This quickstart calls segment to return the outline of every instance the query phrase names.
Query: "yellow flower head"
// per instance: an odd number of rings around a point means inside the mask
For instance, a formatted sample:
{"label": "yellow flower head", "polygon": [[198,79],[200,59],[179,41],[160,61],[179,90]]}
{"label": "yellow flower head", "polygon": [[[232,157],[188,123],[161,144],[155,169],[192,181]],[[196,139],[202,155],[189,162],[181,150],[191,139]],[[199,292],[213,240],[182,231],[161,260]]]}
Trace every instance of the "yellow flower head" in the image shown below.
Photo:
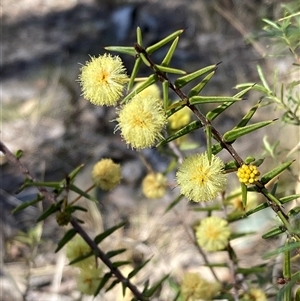
{"label": "yellow flower head", "polygon": [[[138,94],[139,96],[144,97],[152,96],[153,97],[159,99],[161,98],[161,93],[159,88],[157,84],[152,84],[145,89],[139,93]],[[134,88],[135,89],[137,89],[141,84],[142,86],[143,82],[139,83],[137,83]]]}
{"label": "yellow flower head", "polygon": [[255,165],[249,165],[243,164],[238,170],[237,175],[239,179],[240,182],[245,184],[246,185],[254,184],[257,180],[258,181],[260,173]]}
{"label": "yellow flower head", "polygon": [[190,122],[191,116],[191,111],[188,107],[184,107],[169,117],[168,120],[169,125],[171,130],[176,130],[180,129],[185,126]]}
{"label": "yellow flower head", "polygon": [[142,189],[145,196],[150,199],[160,198],[164,196],[166,192],[166,179],[164,175],[160,173],[150,173],[143,179],[142,184]]}
{"label": "yellow flower head", "polygon": [[132,146],[132,148],[141,149],[153,146],[158,139],[162,137],[161,133],[167,122],[166,114],[163,108],[162,102],[158,99],[151,96],[144,97],[139,94],[137,94],[129,103],[125,104],[123,108],[119,111],[119,116],[117,120],[119,124],[116,126],[116,130],[121,129],[121,135],[126,142]]}
{"label": "yellow flower head", "polygon": [[184,300],[187,300],[192,301],[201,299],[202,300],[211,300],[218,292],[221,286],[217,283],[211,283],[202,278],[198,273],[195,273],[189,272],[184,275],[183,280],[181,284],[181,293],[184,298]]}
{"label": "yellow flower head", "polygon": [[261,289],[255,288],[251,288],[243,297],[241,300],[242,301],[267,301],[267,298],[265,294]]}
{"label": "yellow flower head", "polygon": [[217,194],[225,189],[226,183],[227,181],[226,176],[223,172],[224,164],[219,158],[213,155],[210,164],[206,153],[201,154],[196,154],[186,158],[181,165],[176,173],[177,181],[181,189],[181,193],[189,199],[195,202],[208,201],[216,198]]}
{"label": "yellow flower head", "polygon": [[[75,236],[72,240],[67,243],[66,248],[66,256],[69,260],[70,262],[76,259],[77,258],[87,254],[91,251],[91,249],[87,243],[83,240],[81,236]],[[74,264],[72,265],[81,268],[83,267],[95,265],[95,258],[92,256],[85,259]]]}
{"label": "yellow flower head", "polygon": [[196,236],[197,242],[204,250],[209,251],[218,251],[223,249],[227,246],[228,242],[231,232],[227,221],[221,218],[214,216],[204,218],[201,222],[196,228]]}
{"label": "yellow flower head", "polygon": [[92,178],[94,183],[102,189],[105,190],[110,190],[112,189],[120,183],[121,177],[121,169],[120,165],[115,163],[110,159],[102,159],[94,165],[92,172]]}
{"label": "yellow flower head", "polygon": [[93,266],[95,267],[91,267],[84,269],[83,268],[77,278],[77,282],[78,290],[82,293],[88,295],[94,295],[101,281],[102,270]]}
{"label": "yellow flower head", "polygon": [[109,54],[105,54],[98,57],[91,57],[91,61],[85,63],[87,64],[81,68],[81,73],[79,76],[79,81],[82,89],[82,93],[85,98],[95,105],[110,106],[116,105],[117,102],[123,93],[124,84],[128,81],[128,77],[125,72],[125,68],[121,60],[118,56],[112,56]]}

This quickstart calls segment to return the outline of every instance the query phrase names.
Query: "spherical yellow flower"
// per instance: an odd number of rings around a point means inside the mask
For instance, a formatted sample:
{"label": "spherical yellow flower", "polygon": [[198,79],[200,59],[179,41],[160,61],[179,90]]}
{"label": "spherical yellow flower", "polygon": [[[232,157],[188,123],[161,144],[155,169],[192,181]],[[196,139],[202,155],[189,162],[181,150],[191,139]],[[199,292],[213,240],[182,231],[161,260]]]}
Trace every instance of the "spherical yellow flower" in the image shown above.
{"label": "spherical yellow flower", "polygon": [[243,297],[241,300],[242,301],[267,301],[267,298],[265,294],[261,289],[255,288],[251,288]]}
{"label": "spherical yellow flower", "polygon": [[[87,243],[83,240],[81,236],[75,236],[72,240],[67,243],[66,248],[66,256],[69,260],[70,262],[76,259],[77,258],[87,254],[91,251],[91,249]],[[95,264],[95,258],[92,256],[85,259],[74,264],[72,265],[80,268],[88,266],[91,266]]]}
{"label": "spherical yellow flower", "polygon": [[190,122],[191,116],[191,110],[187,107],[183,107],[183,108],[176,112],[168,118],[168,121],[170,129],[175,130],[181,129],[181,128],[185,126]]}
{"label": "spherical yellow flower", "polygon": [[139,94],[137,94],[129,103],[125,104],[123,108],[118,112],[119,114],[117,120],[119,124],[116,126],[116,130],[121,129],[121,135],[126,142],[132,146],[132,148],[141,149],[153,146],[159,138],[163,138],[161,133],[167,122],[165,111],[164,112],[162,101],[151,96],[144,97]]}
{"label": "spherical yellow flower", "polygon": [[142,184],[142,189],[145,196],[150,199],[160,198],[164,196],[166,192],[166,186],[167,182],[166,178],[163,174],[159,173],[150,173],[143,179]]}
{"label": "spherical yellow flower", "polygon": [[255,165],[249,165],[243,164],[238,170],[237,175],[239,179],[240,182],[245,184],[246,185],[254,184],[257,180],[258,181],[260,173]]}
{"label": "spherical yellow flower", "polygon": [[197,242],[204,250],[209,251],[216,251],[223,250],[227,246],[228,242],[231,232],[227,221],[221,218],[214,216],[204,218],[201,222],[196,228],[196,236]]}
{"label": "spherical yellow flower", "polygon": [[120,165],[115,163],[110,159],[102,159],[94,165],[92,172],[92,178],[94,183],[102,189],[105,190],[110,190],[112,189],[120,183],[121,177],[121,169]]}
{"label": "spherical yellow flower", "polygon": [[184,298],[184,300],[192,301],[201,299],[202,300],[211,300],[218,292],[221,286],[217,283],[211,283],[202,278],[198,273],[187,272],[184,276],[183,280],[181,284],[181,293]]}
{"label": "spherical yellow flower", "polygon": [[185,195],[189,200],[193,200],[194,202],[207,201],[214,199],[218,193],[224,190],[227,182],[226,176],[223,172],[224,164],[219,158],[213,155],[210,164],[206,153],[202,154],[197,154],[186,158],[181,165],[178,170],[176,174],[177,182],[180,186],[181,190],[181,194]]}
{"label": "spherical yellow flower", "polygon": [[112,56],[109,54],[105,54],[98,57],[91,57],[91,61],[85,63],[87,64],[81,68],[81,73],[79,76],[79,81],[82,89],[82,93],[84,97],[92,103],[96,105],[102,105],[111,106],[116,105],[117,101],[119,100],[123,93],[124,86],[128,80],[128,77],[125,72],[125,68],[121,60],[118,56]]}
{"label": "spherical yellow flower", "polygon": [[[145,89],[141,91],[141,92],[137,94],[142,97],[146,97],[150,96],[156,98],[156,99],[160,99],[161,97],[161,93],[159,88],[157,84],[152,84]],[[134,88],[135,89],[136,89],[144,83],[142,81],[141,83],[137,83]]]}
{"label": "spherical yellow flower", "polygon": [[84,269],[83,268],[77,278],[77,282],[78,290],[84,294],[89,295],[93,295],[96,291],[101,281],[101,278],[102,270],[97,268],[94,266],[95,267],[91,267]]}

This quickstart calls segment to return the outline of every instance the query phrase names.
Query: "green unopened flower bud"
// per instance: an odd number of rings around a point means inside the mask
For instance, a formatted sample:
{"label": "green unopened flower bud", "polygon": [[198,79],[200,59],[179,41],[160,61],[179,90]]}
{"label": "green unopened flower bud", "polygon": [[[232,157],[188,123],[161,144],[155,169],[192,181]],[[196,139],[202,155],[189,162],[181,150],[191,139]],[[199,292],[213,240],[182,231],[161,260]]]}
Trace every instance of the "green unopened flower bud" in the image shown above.
{"label": "green unopened flower bud", "polygon": [[64,226],[68,225],[69,221],[70,223],[71,216],[70,212],[62,211],[63,212],[58,212],[56,216],[56,220],[59,226]]}

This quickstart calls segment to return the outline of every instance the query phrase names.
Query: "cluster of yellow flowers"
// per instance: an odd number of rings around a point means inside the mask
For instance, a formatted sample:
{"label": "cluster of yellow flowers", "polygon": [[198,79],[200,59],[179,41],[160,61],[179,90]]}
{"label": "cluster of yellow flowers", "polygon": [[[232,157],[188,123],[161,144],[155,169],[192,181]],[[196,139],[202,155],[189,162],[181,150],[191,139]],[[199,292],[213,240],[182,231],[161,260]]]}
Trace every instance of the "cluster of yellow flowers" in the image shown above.
{"label": "cluster of yellow flowers", "polygon": [[[167,123],[167,118],[159,96],[159,89],[154,84],[154,87],[146,89],[140,93],[135,95],[129,102],[122,106],[118,113],[116,130],[120,130],[122,138],[126,141],[127,144],[136,149],[141,149],[151,147],[156,143],[158,139],[162,137],[161,133]],[[78,79],[81,85],[84,97],[92,103],[96,105],[116,106],[124,91],[125,84],[128,83],[128,77],[125,72],[125,68],[121,60],[118,56],[113,56],[106,54],[102,56],[94,57],[81,68],[81,74]]]}
{"label": "cluster of yellow flowers", "polygon": [[[189,107],[182,108],[168,118],[161,99],[159,87],[154,84],[136,94],[127,102],[119,106],[116,111],[117,117],[115,131],[119,130],[122,138],[128,145],[135,149],[142,149],[152,147],[160,140],[164,139],[162,134],[166,126],[169,133],[174,133],[190,123],[191,117],[191,111]],[[224,162],[214,154],[209,156],[206,152],[201,154],[195,154],[185,158],[179,167],[176,174],[176,180],[180,188],[180,192],[189,200],[196,202],[206,202],[214,199],[226,189],[227,181]],[[83,96],[93,104],[105,106],[117,106],[124,93],[125,86],[129,81],[124,65],[119,57],[105,54],[98,57],[94,57],[82,67],[79,79]],[[195,229],[196,240],[199,246],[208,252],[223,251],[228,245],[231,233],[228,222],[224,219],[213,215],[203,219]],[[185,300],[209,300],[216,296],[220,288],[220,284],[209,282],[196,273],[186,273],[181,284],[181,292]],[[92,172],[92,179],[95,185],[104,190],[110,190],[116,187],[121,181],[121,167],[110,159],[103,159],[94,165]],[[75,264],[81,270],[77,280],[79,290],[86,294],[94,294],[101,280],[101,269],[95,268],[95,260],[92,256]],[[167,178],[161,173],[150,172],[142,181],[142,189],[145,196],[150,199],[162,198],[165,194],[167,186]],[[71,261],[90,252],[90,248],[82,239],[77,237],[67,244],[67,256]],[[240,181],[246,185],[255,184],[260,174],[255,165],[248,165],[244,164],[238,170],[237,175]],[[243,296],[243,300],[266,300],[264,293],[257,289],[252,289]],[[243,210],[241,196],[231,198],[231,204],[236,211]],[[252,206],[256,203],[254,199]],[[250,201],[247,206],[250,208]],[[64,219],[60,218],[63,224]],[[139,83],[135,89],[139,88]]]}
{"label": "cluster of yellow flowers", "polygon": [[237,175],[239,179],[240,182],[245,184],[246,185],[254,184],[254,183],[258,181],[260,173],[255,165],[249,165],[243,164],[238,170]]}
{"label": "cluster of yellow flowers", "polygon": [[[160,91],[156,85],[152,85],[136,95],[128,102],[120,108],[117,112],[118,113],[116,130],[120,130],[122,137],[128,145],[136,149],[141,149],[151,147],[160,139],[163,139],[162,132],[168,123],[171,130],[177,130],[189,123],[191,111],[186,106],[174,114],[167,119],[160,97]],[[79,78],[84,97],[94,104],[98,105],[115,106],[123,94],[124,87],[128,80],[125,69],[121,60],[118,56],[112,56],[107,53],[102,56],[94,57],[81,68],[81,74]],[[207,201],[215,198],[218,193],[223,190],[226,184],[226,179],[223,173],[223,162],[215,156],[212,159],[209,163],[206,154],[188,157],[182,164],[177,173],[177,181],[181,188],[181,193],[185,195],[188,199],[195,201]],[[105,190],[110,190],[116,186],[120,181],[120,174],[119,167],[107,159],[107,161],[102,161],[95,165],[92,175],[95,184]],[[163,196],[165,192],[165,179],[160,175],[151,175],[143,181],[143,191],[146,197],[155,198]],[[154,192],[150,192],[151,188]]]}
{"label": "cluster of yellow flowers", "polygon": [[[163,139],[162,132],[168,123],[170,130],[177,130],[190,123],[191,110],[186,106],[167,118],[160,96],[160,90],[154,83],[133,97],[130,101],[123,105],[117,111],[118,117],[116,118],[117,124],[115,130],[120,130],[122,137],[128,145],[136,149],[141,149],[154,146],[157,141]],[[98,57],[94,57],[81,68],[81,73],[79,77],[79,81],[83,92],[83,96],[91,102],[96,105],[116,106],[123,93],[125,85],[128,81],[125,69],[121,60],[118,56],[112,56],[107,54]],[[218,193],[224,190],[226,185],[226,177],[223,171],[224,165],[220,159],[214,156],[210,162],[205,154],[187,157],[177,171],[177,181],[181,188],[181,193],[194,202],[214,200]],[[120,183],[120,166],[114,163],[109,159],[99,161],[95,166],[92,173],[92,177],[95,184],[105,190],[110,190]],[[143,183],[143,191],[146,197],[151,198],[159,198],[165,194],[166,184],[165,178],[159,174],[147,176]],[[140,84],[136,84],[137,89]]]}
{"label": "cluster of yellow flowers", "polygon": [[[102,159],[94,165],[91,175],[93,181],[96,186],[101,188],[102,190],[109,191],[116,187],[120,183],[121,179],[121,169],[120,165],[115,163],[110,159]],[[159,173],[155,173],[151,172],[143,179],[142,184],[142,189],[145,196],[150,199],[154,199],[163,197],[166,193],[167,183],[167,179],[163,174]]]}

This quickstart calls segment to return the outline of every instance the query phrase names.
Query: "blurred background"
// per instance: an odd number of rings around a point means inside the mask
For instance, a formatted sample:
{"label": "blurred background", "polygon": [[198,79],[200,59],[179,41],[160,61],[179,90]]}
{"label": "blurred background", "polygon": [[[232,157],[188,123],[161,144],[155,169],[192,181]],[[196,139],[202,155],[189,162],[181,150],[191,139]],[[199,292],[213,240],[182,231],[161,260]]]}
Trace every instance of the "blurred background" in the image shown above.
{"label": "blurred background", "polygon": [[[149,254],[161,256],[159,247],[163,247],[165,254],[173,256],[170,265],[164,257],[157,265],[160,272],[169,272],[170,268],[177,271],[202,261],[194,258],[191,242],[183,242],[177,221],[183,218],[174,213],[161,219],[162,213],[171,199],[179,193],[174,188],[163,201],[145,202],[140,190],[141,180],[146,172],[146,168],[133,151],[122,142],[118,133],[113,135],[115,110],[93,106],[81,97],[77,80],[81,64],[89,60],[89,56],[103,54],[105,46],[119,45],[130,46],[135,42],[136,27],[141,26],[145,46],[151,45],[176,30],[185,28],[171,64],[174,68],[181,68],[189,72],[221,61],[215,76],[202,93],[209,95],[232,95],[237,92],[232,87],[241,82],[259,82],[256,66],[261,65],[268,79],[272,78],[274,69],[278,68],[280,78],[284,81],[293,60],[287,56],[272,58],[266,56],[270,48],[262,29],[263,25],[262,18],[276,19],[280,17],[282,1],[257,0],[253,1],[223,0],[208,1],[202,0],[129,1],[114,0],[2,0],[1,9],[1,140],[14,152],[22,148],[24,152],[22,160],[37,179],[50,181],[62,179],[79,164],[86,164],[85,171],[78,180],[80,186],[88,187],[90,181],[89,174],[94,163],[103,157],[109,157],[122,164],[124,179],[121,186],[110,194],[100,194],[100,213],[93,207],[92,218],[86,223],[92,233],[113,225],[121,219],[128,220],[129,232],[120,234],[120,241],[127,246],[136,248],[136,260],[147,259]],[[78,296],[72,280],[66,281],[53,294],[53,275],[57,275],[58,258],[52,254],[56,243],[63,233],[55,236],[56,226],[55,221],[46,221],[43,230],[43,238],[47,244],[40,248],[36,260],[36,267],[49,267],[49,271],[34,270],[32,275],[27,274],[25,255],[31,251],[22,244],[10,241],[21,230],[26,231],[33,226],[39,210],[33,207],[13,217],[10,212],[13,207],[35,196],[35,189],[29,189],[17,195],[15,193],[23,180],[22,176],[2,158],[0,191],[2,215],[1,240],[1,258],[7,271],[1,270],[3,280],[18,288],[11,297],[8,292],[5,301],[20,300],[25,288],[24,273],[31,284],[26,294],[29,300],[56,300],[75,300]],[[262,139],[267,134],[270,143],[289,135],[286,148],[294,145],[299,133],[295,128],[276,128],[262,130],[235,145],[241,155],[259,155],[263,154]],[[230,129],[260,98],[254,93],[250,93],[246,100],[233,106],[221,120],[216,121],[216,125],[222,132]],[[143,155],[156,171],[163,171],[167,165],[167,158],[153,150],[146,150]],[[281,117],[269,107],[258,112],[253,121]],[[170,226],[178,228],[177,237],[168,238],[165,232]],[[131,57],[122,57],[130,75],[133,62]],[[158,62],[164,57],[165,48],[153,55],[153,60]],[[147,69],[141,69],[141,77],[151,74]],[[102,300],[123,300],[112,297],[102,297]],[[204,144],[203,136],[198,136],[199,142]],[[164,237],[158,244],[156,235]],[[7,275],[15,281],[13,285],[7,279]],[[148,243],[139,245],[140,240]]]}

